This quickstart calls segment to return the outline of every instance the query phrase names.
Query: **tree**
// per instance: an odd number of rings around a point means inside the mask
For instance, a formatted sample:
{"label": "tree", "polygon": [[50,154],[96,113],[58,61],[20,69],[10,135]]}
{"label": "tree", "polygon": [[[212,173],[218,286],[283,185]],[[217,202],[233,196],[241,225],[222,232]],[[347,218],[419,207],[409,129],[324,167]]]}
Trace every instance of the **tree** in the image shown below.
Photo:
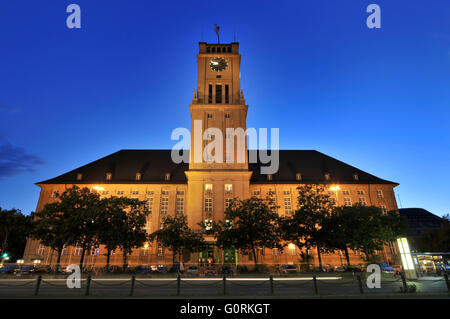
{"label": "tree", "polygon": [[56,196],[60,202],[61,210],[68,211],[70,212],[70,221],[71,237],[68,244],[79,245],[82,249],[79,263],[80,269],[82,269],[85,256],[91,249],[98,241],[98,232],[101,224],[99,223],[101,216],[105,214],[103,203],[100,198],[100,195],[96,192],[91,192],[89,188],[80,188],[76,186],[73,187],[68,189],[61,194]]}
{"label": "tree", "polygon": [[364,252],[366,261],[376,260],[375,254],[377,250],[381,250],[385,243],[393,241],[397,238],[405,233],[405,222],[396,211],[384,213],[381,208],[373,206],[365,206],[358,204],[351,206],[347,206],[337,207],[332,215],[323,223],[323,231],[330,234],[327,241],[327,245],[344,251],[348,266],[350,263],[348,249],[357,250],[361,250]]}
{"label": "tree", "polygon": [[204,245],[204,240],[202,234],[196,233],[189,228],[186,216],[182,215],[177,216],[168,216],[163,219],[163,228],[160,229],[154,232],[150,235],[150,240],[156,240],[165,247],[166,247],[173,252],[173,263],[175,262],[176,256],[179,256],[179,261],[181,261],[182,252],[192,252],[201,250]]}
{"label": "tree", "polygon": [[284,240],[294,243],[300,249],[306,248],[310,249],[315,245],[317,249],[320,269],[322,266],[321,253],[331,250],[328,244],[331,241],[329,237],[330,235],[322,230],[323,223],[330,215],[334,208],[329,196],[321,186],[304,185],[297,188],[298,192],[298,198],[297,196],[298,206],[292,217],[283,218],[281,225]]}
{"label": "tree", "polygon": [[33,214],[27,216],[22,214],[20,210],[15,209],[5,210],[0,207],[0,249],[2,254],[8,251],[10,259],[17,259],[23,256],[27,238],[31,234],[32,228]]}
{"label": "tree", "polygon": [[120,199],[121,203],[122,211],[119,215],[118,223],[115,227],[118,231],[117,235],[119,239],[118,246],[122,251],[123,255],[123,264],[124,270],[128,265],[127,258],[129,254],[131,254],[133,248],[141,247],[147,240],[148,236],[145,227],[147,220],[148,211],[144,208],[145,202],[134,199],[121,197]]}
{"label": "tree", "polygon": [[413,239],[414,244],[416,249],[420,251],[431,252],[444,252],[449,250],[450,246],[450,223],[448,215],[443,218],[441,227],[438,229],[434,229],[426,228],[421,235],[418,236]]}
{"label": "tree", "polygon": [[257,252],[257,248],[282,248],[281,239],[281,234],[279,226],[279,217],[271,200],[266,198],[265,200],[255,197],[243,200],[233,200],[225,212],[225,220],[214,224],[213,231],[217,240],[216,245],[223,249],[237,249],[244,253],[252,254],[256,268],[258,259]]}
{"label": "tree", "polygon": [[44,245],[49,247],[57,252],[56,270],[58,270],[61,256],[64,246],[70,242],[71,242],[72,238],[71,220],[70,211],[61,209],[61,202],[47,203],[43,209],[35,213],[35,219],[33,222],[33,228],[32,237],[40,241]]}

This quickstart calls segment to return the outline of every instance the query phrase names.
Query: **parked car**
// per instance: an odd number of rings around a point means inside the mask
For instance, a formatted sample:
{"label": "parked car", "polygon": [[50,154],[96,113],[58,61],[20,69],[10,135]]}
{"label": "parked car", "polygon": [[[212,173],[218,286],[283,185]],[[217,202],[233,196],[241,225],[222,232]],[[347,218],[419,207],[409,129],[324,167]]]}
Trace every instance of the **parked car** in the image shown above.
{"label": "parked car", "polygon": [[359,267],[355,266],[347,266],[346,269],[347,272],[360,272],[362,271]]}
{"label": "parked car", "polygon": [[179,262],[175,262],[170,269],[171,272],[178,272],[183,273],[184,271],[184,269],[181,269],[180,264]]}
{"label": "parked car", "polygon": [[335,272],[345,272],[345,268],[342,266],[336,266],[334,269]]}
{"label": "parked car", "polygon": [[199,270],[197,266],[189,266],[187,269],[187,274],[192,275],[197,275],[199,274]]}
{"label": "parked car", "polygon": [[135,272],[137,274],[145,274],[151,272],[151,270],[148,266],[144,265],[138,265],[137,267],[136,265]]}
{"label": "parked car", "polygon": [[19,266],[16,264],[8,264],[10,265],[5,265],[4,267],[0,269],[0,273],[3,274],[10,274],[14,273],[16,269],[19,269]]}
{"label": "parked car", "polygon": [[21,268],[15,270],[15,274],[17,275],[32,274],[37,270],[37,267],[34,265],[26,265]]}
{"label": "parked car", "polygon": [[380,270],[384,273],[393,273],[391,274],[395,273],[395,269],[387,264],[388,263],[382,262],[377,264],[380,266]]}
{"label": "parked car", "polygon": [[295,265],[289,264],[283,264],[285,265],[281,265],[279,269],[280,273],[284,274],[293,273],[297,273],[297,267]]}
{"label": "parked car", "polygon": [[215,276],[217,274],[217,270],[213,267],[206,267],[204,271],[204,275],[207,276]]}
{"label": "parked car", "polygon": [[233,275],[234,272],[231,266],[230,266],[225,265],[221,267],[220,272],[221,275]]}

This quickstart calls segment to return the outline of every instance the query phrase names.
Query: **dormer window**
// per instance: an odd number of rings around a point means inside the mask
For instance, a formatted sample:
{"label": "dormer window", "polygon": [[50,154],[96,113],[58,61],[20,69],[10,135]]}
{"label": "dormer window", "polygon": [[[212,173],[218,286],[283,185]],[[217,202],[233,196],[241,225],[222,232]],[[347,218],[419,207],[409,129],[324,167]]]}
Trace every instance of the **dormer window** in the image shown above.
{"label": "dormer window", "polygon": [[331,178],[331,174],[329,173],[327,173],[324,175],[325,179],[325,180],[329,181]]}
{"label": "dormer window", "polygon": [[268,174],[267,173],[266,178],[268,181],[272,181],[272,176],[273,178],[272,174]]}
{"label": "dormer window", "polygon": [[205,184],[205,191],[212,191],[213,187],[213,185],[211,184]]}
{"label": "dormer window", "polygon": [[359,175],[356,173],[354,174],[353,175],[353,179],[356,181],[360,180],[359,179]]}
{"label": "dormer window", "polygon": [[166,173],[165,176],[165,181],[170,181],[171,179],[171,174],[170,173]]}
{"label": "dormer window", "polygon": [[82,181],[83,175],[82,173],[81,173],[77,173],[76,178],[76,179],[80,181],[81,179]]}
{"label": "dormer window", "polygon": [[135,179],[137,180],[135,181],[140,181],[142,178],[142,174],[140,173],[136,173]]}
{"label": "dormer window", "polygon": [[233,187],[233,185],[231,184],[225,184],[225,191],[227,192],[231,192]]}
{"label": "dormer window", "polygon": [[297,173],[296,175],[296,179],[297,181],[301,181],[302,180],[302,176],[301,173]]}

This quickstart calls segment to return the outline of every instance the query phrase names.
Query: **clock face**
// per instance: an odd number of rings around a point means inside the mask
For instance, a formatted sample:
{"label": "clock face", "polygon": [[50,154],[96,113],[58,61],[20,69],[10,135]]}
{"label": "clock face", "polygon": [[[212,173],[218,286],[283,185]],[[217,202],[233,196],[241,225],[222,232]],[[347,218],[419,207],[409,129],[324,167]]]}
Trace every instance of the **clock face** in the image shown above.
{"label": "clock face", "polygon": [[218,72],[223,71],[227,68],[228,64],[226,60],[224,58],[216,57],[210,60],[210,68],[213,70]]}

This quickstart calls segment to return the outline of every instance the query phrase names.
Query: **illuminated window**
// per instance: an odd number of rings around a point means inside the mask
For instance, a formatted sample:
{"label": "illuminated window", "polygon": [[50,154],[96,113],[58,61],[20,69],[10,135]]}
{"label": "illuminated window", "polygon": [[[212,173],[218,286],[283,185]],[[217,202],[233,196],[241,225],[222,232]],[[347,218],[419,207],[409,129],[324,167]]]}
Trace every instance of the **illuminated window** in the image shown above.
{"label": "illuminated window", "polygon": [[232,191],[233,185],[231,184],[225,184],[225,191],[230,192]]}
{"label": "illuminated window", "polygon": [[290,215],[292,214],[292,210],[291,199],[290,197],[286,197],[287,198],[284,198],[285,213],[286,215]]}
{"label": "illuminated window", "polygon": [[135,177],[137,181],[140,181],[142,178],[142,174],[140,173],[136,173],[136,177]]}
{"label": "illuminated window", "polygon": [[158,243],[158,248],[157,255],[161,257],[162,256],[164,256],[164,246],[163,248],[162,244]]}
{"label": "illuminated window", "polygon": [[166,173],[165,176],[165,181],[170,181],[171,179],[171,174],[170,173]]}
{"label": "illuminated window", "polygon": [[302,180],[302,176],[301,173],[297,173],[296,175],[296,179],[297,181],[301,181]]}
{"label": "illuminated window", "polygon": [[296,254],[296,247],[295,245],[291,243],[291,244],[288,245],[288,255],[295,256]]}
{"label": "illuminated window", "polygon": [[347,206],[352,206],[352,203],[351,198],[347,197],[345,197],[344,200],[344,205]]}
{"label": "illuminated window", "polygon": [[212,198],[205,198],[205,211],[208,212],[212,212],[213,204]]}
{"label": "illuminated window", "polygon": [[353,177],[355,181],[358,181],[359,179],[359,175],[355,173],[354,175],[353,173]]}
{"label": "illuminated window", "polygon": [[326,180],[330,180],[331,178],[331,174],[329,173],[327,173],[324,175],[325,179]]}
{"label": "illuminated window", "polygon": [[208,219],[204,221],[205,226],[205,230],[211,230],[212,228],[212,220]]}
{"label": "illuminated window", "polygon": [[145,202],[145,210],[150,214],[152,213],[153,201],[153,197],[149,198],[147,198]]}
{"label": "illuminated window", "polygon": [[211,184],[205,184],[205,191],[212,191],[213,187],[213,185]]}
{"label": "illuminated window", "polygon": [[225,201],[225,209],[229,208],[231,206],[232,200],[231,198],[226,198]]}
{"label": "illuminated window", "polygon": [[163,215],[167,214],[168,212],[169,198],[167,196],[163,196],[162,198],[161,196],[160,214]]}
{"label": "illuminated window", "polygon": [[83,174],[81,173],[77,173],[76,178],[78,180],[82,180],[83,176]]}
{"label": "illuminated window", "polygon": [[268,181],[272,181],[272,174],[268,174],[267,173],[266,178]]}
{"label": "illuminated window", "polygon": [[37,255],[41,256],[43,255],[45,250],[45,246],[41,244],[40,244],[37,251]]}
{"label": "illuminated window", "polygon": [[366,199],[365,197],[360,197],[359,200],[359,204],[363,206],[367,206]]}
{"label": "illuminated window", "polygon": [[272,255],[275,256],[279,256],[280,254],[280,252],[278,248],[273,248],[272,251]]}
{"label": "illuminated window", "polygon": [[178,215],[182,215],[184,212],[184,192],[177,192],[176,203],[176,214]]}
{"label": "illuminated window", "polygon": [[112,178],[112,173],[108,172],[106,174],[106,180],[111,180]]}

